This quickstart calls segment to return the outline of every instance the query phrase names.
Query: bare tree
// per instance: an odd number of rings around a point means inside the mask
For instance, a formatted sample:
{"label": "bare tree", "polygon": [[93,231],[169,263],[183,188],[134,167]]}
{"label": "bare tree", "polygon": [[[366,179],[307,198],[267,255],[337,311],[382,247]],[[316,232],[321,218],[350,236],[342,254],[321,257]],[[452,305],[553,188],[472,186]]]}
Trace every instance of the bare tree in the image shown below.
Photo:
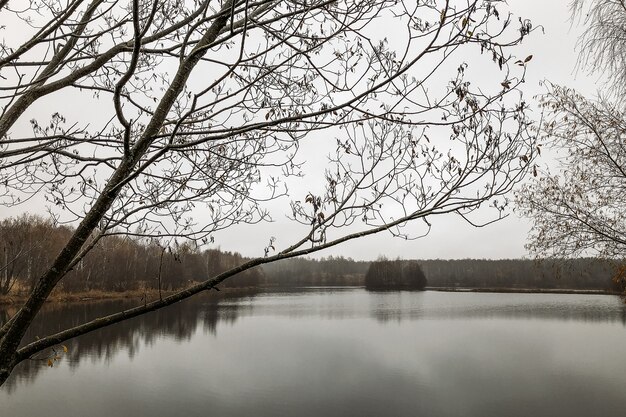
{"label": "bare tree", "polygon": [[626,254],[626,122],[625,115],[606,101],[590,101],[574,91],[565,87],[551,86],[550,91],[543,99],[543,105],[551,114],[544,127],[548,145],[555,151],[558,159],[558,174],[544,173],[522,188],[517,198],[522,214],[533,219],[534,223],[527,247],[539,255],[559,258],[563,257],[593,255],[612,258],[624,258]]}
{"label": "bare tree", "polygon": [[579,66],[607,77],[604,93],[597,99],[591,100],[569,88],[548,84],[548,91],[542,99],[543,108],[548,117],[542,127],[546,146],[557,158],[557,165],[549,168],[521,190],[516,199],[522,214],[531,218],[534,223],[527,247],[537,255],[557,258],[592,255],[622,260],[626,254],[626,120],[624,112],[624,99],[626,91],[626,3],[622,0],[598,1],[574,0],[571,5],[574,18],[585,14],[585,30],[579,41]]}
{"label": "bare tree", "polygon": [[[16,35],[1,44],[0,178],[3,204],[12,205],[45,195],[58,221],[79,223],[71,238],[39,280],[24,305],[0,330],[0,382],[5,380],[16,363],[72,337],[164,307],[215,286],[232,275],[264,263],[314,252],[355,238],[388,230],[407,239],[428,231],[430,216],[453,213],[475,223],[471,215],[479,206],[490,205],[499,219],[507,206],[506,194],[526,173],[535,157],[534,134],[520,90],[529,57],[519,61],[508,51],[533,29],[530,22],[504,14],[502,2],[481,0],[399,2],[378,0],[344,1],[320,0],[227,0],[220,3],[207,0],[134,0],[129,4],[115,0],[38,0],[22,11],[5,4],[0,13]],[[172,295],[44,337],[20,348],[24,333],[54,287],[105,235],[122,234],[144,238],[175,238],[203,244],[217,231],[236,225],[270,220],[267,202],[287,195],[286,186],[305,172],[298,151],[307,140],[331,152],[326,171],[320,174],[319,189],[294,195],[288,210],[301,235],[290,242],[293,232],[276,240],[270,236],[263,255]],[[409,230],[404,226],[418,218],[422,227]],[[50,120],[42,118],[43,109],[52,108]],[[476,69],[467,62],[468,55],[477,61]]]}
{"label": "bare tree", "polygon": [[43,251],[50,249],[51,237],[49,231],[49,227],[51,223],[35,216],[24,215],[15,219],[5,219],[0,222],[0,294],[7,295],[18,282],[18,278],[22,277],[22,285],[31,281],[38,265],[42,260]]}
{"label": "bare tree", "polygon": [[579,56],[578,64],[583,69],[604,75],[607,79],[606,86],[611,99],[623,105],[626,95],[626,0],[572,0],[571,7],[573,18],[582,19],[585,29],[578,42]]}

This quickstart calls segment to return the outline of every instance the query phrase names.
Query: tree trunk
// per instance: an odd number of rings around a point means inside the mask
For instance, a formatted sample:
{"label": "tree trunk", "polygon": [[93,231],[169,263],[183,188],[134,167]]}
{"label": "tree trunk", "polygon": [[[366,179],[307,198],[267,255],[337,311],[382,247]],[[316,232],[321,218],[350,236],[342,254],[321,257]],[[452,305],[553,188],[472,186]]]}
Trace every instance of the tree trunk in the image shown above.
{"label": "tree trunk", "polygon": [[92,207],[81,222],[72,236],[52,265],[37,282],[25,304],[0,330],[0,386],[4,383],[13,369],[23,358],[18,357],[17,350],[26,331],[50,294],[76,257],[89,237],[96,228],[117,197],[122,187],[118,186],[131,174],[133,169],[148,149],[154,137],[159,131],[169,112],[186,83],[193,69],[207,51],[207,46],[214,42],[229,19],[230,14],[231,0],[223,4],[221,16],[217,17],[200,41],[180,65],[175,76],[156,109],[153,116],[140,137],[113,174]]}

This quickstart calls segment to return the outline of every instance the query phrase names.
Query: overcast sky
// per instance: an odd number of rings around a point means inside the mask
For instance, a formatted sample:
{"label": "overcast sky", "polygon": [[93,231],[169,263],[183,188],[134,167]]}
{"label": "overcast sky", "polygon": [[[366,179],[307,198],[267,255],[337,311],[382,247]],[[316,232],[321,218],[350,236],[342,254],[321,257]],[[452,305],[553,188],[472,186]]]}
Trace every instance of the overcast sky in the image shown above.
{"label": "overcast sky", "polygon": [[[359,259],[373,259],[380,256],[426,259],[435,258],[514,258],[528,256],[524,246],[530,226],[529,220],[518,218],[515,213],[510,213],[509,217],[484,228],[474,228],[456,216],[441,216],[429,219],[433,226],[430,234],[426,237],[413,241],[400,240],[387,234],[381,234],[347,243],[322,253],[317,256],[341,255]],[[569,1],[510,0],[510,9],[515,15],[530,19],[535,26],[543,26],[545,33],[537,29],[517,50],[517,57],[534,56],[528,68],[525,92],[527,100],[545,90],[539,84],[543,80],[574,87],[587,95],[592,96],[596,93],[595,80],[580,72],[576,74],[576,43],[581,28],[570,21]],[[247,256],[258,256],[263,254],[263,249],[268,243],[269,236],[278,236],[276,246],[280,248],[289,244],[289,223],[281,216],[276,216],[274,223],[252,226],[247,226],[216,235],[216,244],[226,250],[238,251]],[[39,202],[18,208],[1,208],[0,217],[15,215],[25,210],[44,213],[44,207]],[[294,193],[306,194],[306,190],[290,190]],[[280,203],[288,209],[288,199]],[[548,160],[541,160],[539,164],[549,164]],[[320,166],[318,171],[323,172],[324,167]]]}
{"label": "overcast sky", "polygon": [[[442,216],[429,218],[433,226],[429,236],[413,241],[407,241],[392,237],[387,233],[373,236],[346,243],[321,253],[316,256],[340,255],[366,260],[379,256],[426,259],[439,258],[517,258],[529,256],[524,247],[530,226],[529,220],[520,218],[514,213],[510,213],[509,217],[483,228],[474,228],[456,216]],[[554,83],[570,86],[591,97],[597,92],[595,79],[576,69],[577,54],[576,44],[582,25],[573,24],[570,19],[569,1],[521,0],[511,0],[509,4],[512,12],[517,16],[530,19],[535,26],[543,26],[545,33],[538,29],[518,48],[519,56],[533,55],[532,64],[528,68],[526,90],[527,99],[546,90],[540,84],[542,80],[549,80]],[[236,250],[250,256],[258,255],[263,246],[267,244],[267,236],[288,226],[287,222],[277,218],[275,224],[247,227],[240,233],[231,232],[218,235],[217,241],[223,249]],[[551,163],[545,158],[537,162],[543,165]],[[282,247],[280,239],[277,244]]]}

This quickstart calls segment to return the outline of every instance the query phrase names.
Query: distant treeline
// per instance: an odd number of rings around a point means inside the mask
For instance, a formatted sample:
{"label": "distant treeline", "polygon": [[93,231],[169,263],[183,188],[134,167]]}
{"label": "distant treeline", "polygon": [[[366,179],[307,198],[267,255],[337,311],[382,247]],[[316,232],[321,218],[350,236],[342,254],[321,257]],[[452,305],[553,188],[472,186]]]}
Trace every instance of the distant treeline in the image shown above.
{"label": "distant treeline", "polygon": [[[415,261],[420,265],[430,288],[509,289],[529,289],[621,291],[620,285],[612,280],[617,271],[615,262],[590,258],[553,261],[518,260],[486,260],[474,259],[452,260],[421,260]],[[354,261],[350,258],[330,257],[317,260],[304,258],[287,260],[264,266],[267,284],[279,286],[339,286],[348,285],[367,286],[366,275],[370,262]]]}
{"label": "distant treeline", "polygon": [[591,258],[576,259],[555,261],[549,260],[538,261],[534,260],[482,260],[476,259],[454,260],[423,260],[419,262],[428,280],[428,287],[463,288],[520,289],[557,289],[622,291],[621,285],[613,280],[618,270],[616,262]]}
{"label": "distant treeline", "polygon": [[[204,251],[184,243],[168,249],[163,247],[156,241],[136,240],[126,237],[110,236],[102,239],[95,248],[62,280],[60,291],[71,293],[96,290],[121,292],[146,288],[155,289],[160,285],[165,290],[181,288],[192,282],[201,281],[241,264],[245,260],[240,254],[213,249]],[[612,279],[618,271],[614,262],[587,258],[561,261],[505,260],[417,260],[430,287],[449,288],[600,290],[605,291],[622,291],[621,285]],[[70,227],[55,225],[41,217],[24,215],[20,217],[1,220],[0,225],[0,295],[6,294],[12,289],[29,290],[48,267],[73,232]],[[291,288],[307,286],[368,286],[366,276],[370,263],[349,258],[331,257],[319,259],[298,258],[280,261],[252,269],[225,281],[220,287],[261,287],[266,286]],[[391,286],[402,282],[402,271],[386,274]],[[399,282],[390,276],[397,273]]]}
{"label": "distant treeline", "polygon": [[[120,292],[145,288],[158,288],[160,279],[161,288],[165,290],[181,288],[193,281],[201,281],[241,264],[244,260],[240,254],[215,250],[199,250],[185,243],[172,248],[164,248],[155,241],[139,241],[125,237],[109,236],[103,238],[91,252],[75,266],[61,282],[60,290],[66,292],[78,292],[95,290]],[[12,289],[29,290],[49,266],[71,235],[72,229],[65,226],[58,226],[40,217],[24,215],[20,217],[7,219],[0,222],[0,294],[6,294]],[[219,287],[257,287],[264,282],[263,269],[253,268],[226,281]]]}
{"label": "distant treeline", "polygon": [[365,275],[369,267],[370,262],[358,261],[348,258],[330,256],[319,260],[307,258],[296,258],[279,261],[270,264],[262,265],[265,272],[265,284],[269,286],[290,287],[319,286],[363,286]]}

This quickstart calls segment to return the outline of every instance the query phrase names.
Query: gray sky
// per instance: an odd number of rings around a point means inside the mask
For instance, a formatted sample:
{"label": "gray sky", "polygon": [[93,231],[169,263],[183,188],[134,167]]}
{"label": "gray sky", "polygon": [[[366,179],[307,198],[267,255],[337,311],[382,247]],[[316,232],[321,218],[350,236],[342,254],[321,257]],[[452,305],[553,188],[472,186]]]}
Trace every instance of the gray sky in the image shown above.
{"label": "gray sky", "polygon": [[[516,258],[528,256],[524,246],[531,223],[511,212],[507,218],[483,228],[474,228],[457,216],[442,216],[429,218],[433,225],[430,235],[417,240],[407,241],[392,237],[388,232],[350,242],[317,254],[316,256],[342,255],[356,259],[373,259],[379,256],[428,259],[433,258]],[[543,25],[545,33],[537,29],[518,49],[520,57],[532,54],[534,58],[528,68],[525,92],[527,99],[544,91],[540,83],[544,80],[573,87],[590,97],[596,94],[596,80],[576,69],[577,54],[576,43],[582,26],[570,22],[569,1],[513,0],[508,3],[514,15],[530,19],[535,26]],[[282,233],[289,223],[277,217],[275,224],[248,226],[239,233],[228,232],[218,235],[217,243],[224,249],[241,251],[244,255],[254,256],[258,254],[267,243],[267,237],[274,233],[278,236],[286,236]],[[548,159],[544,158],[537,163],[544,165],[551,163]],[[279,239],[277,243],[281,246],[289,242]]]}
{"label": "gray sky", "polygon": [[[388,232],[344,244],[321,253],[316,256],[341,255],[358,259],[373,259],[380,255],[391,257],[418,258],[516,258],[527,256],[524,245],[530,225],[529,220],[519,218],[511,212],[509,217],[484,228],[474,228],[457,216],[442,216],[430,218],[433,228],[428,236],[414,241],[407,241],[392,237]],[[545,34],[538,30],[516,49],[519,58],[532,54],[533,58],[528,68],[525,92],[527,100],[544,90],[539,83],[545,80],[574,87],[590,97],[596,93],[595,81],[581,73],[576,74],[576,42],[581,28],[570,23],[569,1],[511,0],[509,6],[514,15],[530,19],[535,26],[544,26]],[[238,251],[247,256],[261,256],[270,236],[277,236],[276,247],[281,248],[292,243],[289,237],[296,235],[289,230],[291,224],[280,214],[275,216],[275,223],[235,228],[216,235],[216,245],[226,250]],[[45,211],[41,200],[34,201],[18,208],[0,208],[0,217],[15,215],[27,210],[41,213]],[[313,171],[323,172],[324,166],[318,154],[310,162]],[[282,199],[274,208],[279,212],[287,212],[289,199]],[[291,189],[291,199],[303,198],[307,191],[303,189]],[[549,164],[548,160],[543,159],[539,164]],[[421,223],[408,228],[423,227]]]}

